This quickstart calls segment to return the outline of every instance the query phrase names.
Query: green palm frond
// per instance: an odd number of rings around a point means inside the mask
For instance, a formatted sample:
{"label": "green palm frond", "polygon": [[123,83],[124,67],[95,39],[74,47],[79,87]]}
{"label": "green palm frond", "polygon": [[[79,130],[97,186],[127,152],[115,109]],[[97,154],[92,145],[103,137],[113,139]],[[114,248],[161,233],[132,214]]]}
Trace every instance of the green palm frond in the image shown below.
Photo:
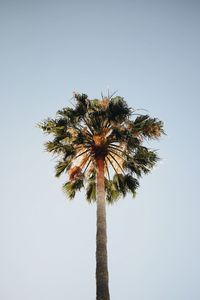
{"label": "green palm frond", "polygon": [[123,194],[123,196],[125,196],[127,191],[126,192],[126,187],[124,181],[124,175],[122,174],[115,174],[113,177],[113,182],[116,188],[116,190]]}
{"label": "green palm frond", "polygon": [[139,183],[137,179],[133,177],[129,174],[128,174],[124,176],[124,183],[128,191],[131,192],[133,197],[135,197],[137,188],[139,187]]}
{"label": "green palm frond", "polygon": [[162,135],[160,134],[164,134],[163,123],[163,122],[155,118],[151,118],[147,115],[141,115],[137,117],[133,123],[132,121],[132,133],[137,134],[135,135],[139,134],[143,135],[145,137],[152,139],[152,138],[157,139]]}
{"label": "green palm frond", "polygon": [[122,97],[117,96],[113,98],[110,101],[108,109],[108,119],[111,121],[118,122],[122,122],[131,115],[131,110],[128,106],[127,104]]}
{"label": "green palm frond", "polygon": [[90,100],[90,101],[88,105],[88,112],[100,109],[99,100],[97,99],[94,99]]}
{"label": "green palm frond", "polygon": [[158,157],[156,152],[150,150],[145,147],[140,146],[137,150],[134,157],[134,160],[136,164],[141,170],[143,173],[147,173],[151,171],[151,170],[154,166],[159,160],[159,157]]}
{"label": "green palm frond", "polygon": [[75,197],[77,191],[80,191],[84,186],[84,182],[83,178],[79,178],[73,181],[66,182],[63,186],[63,190],[67,197],[67,198],[72,199]]}
{"label": "green palm frond", "polygon": [[36,125],[46,133],[50,134],[53,133],[54,130],[56,126],[56,123],[54,119],[48,118],[42,122],[41,122]]}
{"label": "green palm frond", "polygon": [[119,199],[121,195],[121,190],[120,192],[118,188],[117,190],[115,183],[114,184],[113,180],[109,180],[105,178],[105,185],[106,197],[106,201],[110,204],[114,203],[115,202]]}
{"label": "green palm frond", "polygon": [[54,141],[49,141],[44,144],[45,146],[45,150],[54,154],[61,154],[65,155],[65,157],[72,155],[75,153],[75,150],[73,146],[68,144],[62,143],[61,141],[53,140]]}
{"label": "green palm frond", "polygon": [[92,202],[96,201],[96,184],[95,180],[89,180],[87,185],[86,192],[86,200],[91,203]]}
{"label": "green palm frond", "polygon": [[66,160],[64,161],[60,161],[56,164],[55,169],[55,175],[56,177],[60,177],[61,174],[64,174],[62,173],[68,171],[71,166],[71,160]]}
{"label": "green palm frond", "polygon": [[142,171],[139,165],[137,164],[136,163],[134,159],[135,158],[129,157],[128,156],[127,160],[124,161],[123,168],[129,172],[131,172],[131,174],[135,174],[138,178],[141,177],[142,173]]}
{"label": "green palm frond", "polygon": [[63,108],[62,110],[58,110],[57,113],[58,117],[60,117],[60,116],[64,118],[65,118],[67,124],[69,125],[73,125],[76,119],[76,115],[74,109],[72,108],[66,107],[68,108]]}

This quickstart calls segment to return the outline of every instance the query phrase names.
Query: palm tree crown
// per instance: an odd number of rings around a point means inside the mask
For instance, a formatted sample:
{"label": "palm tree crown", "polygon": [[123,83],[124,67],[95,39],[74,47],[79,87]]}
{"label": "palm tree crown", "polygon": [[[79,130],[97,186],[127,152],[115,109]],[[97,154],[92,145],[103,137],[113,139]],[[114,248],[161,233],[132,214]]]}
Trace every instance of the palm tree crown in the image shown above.
{"label": "palm tree crown", "polygon": [[103,159],[105,167],[105,183],[106,199],[109,204],[130,192],[134,197],[139,184],[138,179],[144,174],[149,173],[159,158],[158,158],[156,151],[149,149],[144,145],[145,140],[152,139],[158,139],[164,133],[163,128],[163,122],[148,115],[139,114],[133,109],[129,107],[123,98],[119,96],[102,98],[101,100],[95,99],[90,100],[86,94],[82,94],[74,93],[75,105],[73,108],[67,107],[57,112],[57,116],[53,119],[49,118],[38,125],[46,133],[52,135],[52,140],[45,144],[45,149],[58,157],[58,161],[55,167],[57,177],[66,172],[67,176],[67,181],[63,186],[63,190],[70,199],[74,198],[77,191],[81,190],[81,188],[86,187],[86,199],[91,202],[96,200],[96,165],[98,159]]}

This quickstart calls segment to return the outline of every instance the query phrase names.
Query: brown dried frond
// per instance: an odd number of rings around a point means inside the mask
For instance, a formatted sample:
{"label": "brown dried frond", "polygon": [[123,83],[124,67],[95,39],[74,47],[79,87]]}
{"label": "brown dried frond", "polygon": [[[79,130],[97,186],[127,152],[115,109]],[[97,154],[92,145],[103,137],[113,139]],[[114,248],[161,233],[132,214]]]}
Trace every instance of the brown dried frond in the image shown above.
{"label": "brown dried frond", "polygon": [[85,135],[87,134],[87,127],[83,127],[85,128],[82,128],[82,134]]}
{"label": "brown dried frond", "polygon": [[102,145],[105,141],[105,139],[104,134],[97,134],[99,135],[95,135],[94,134],[93,139],[95,143],[95,145]]}
{"label": "brown dried frond", "polygon": [[83,159],[82,157],[82,160],[80,164],[80,168],[82,169],[85,165],[88,160],[89,157],[87,155],[84,155]]}
{"label": "brown dried frond", "polygon": [[81,170],[80,166],[74,166],[74,167],[70,169],[68,173],[69,175],[69,180],[73,181],[75,179],[79,176],[80,176],[81,172]]}
{"label": "brown dried frond", "polygon": [[141,133],[139,131],[133,130],[132,133],[134,137],[138,138],[142,138]]}
{"label": "brown dried frond", "polygon": [[100,102],[101,107],[105,109],[107,109],[107,108],[109,104],[109,98],[103,98]]}
{"label": "brown dried frond", "polygon": [[72,138],[76,138],[77,136],[77,131],[75,129],[71,128],[70,127],[67,131],[71,134]]}
{"label": "brown dried frond", "polygon": [[106,143],[106,139],[109,135],[111,131],[111,129],[109,128],[103,128],[100,134],[93,135],[93,140],[95,143],[95,145],[104,145]]}
{"label": "brown dried frond", "polygon": [[152,136],[156,137],[154,138],[159,138],[161,135],[161,131],[159,126],[155,124],[151,124],[153,125],[148,126],[146,130],[148,133],[149,134]]}
{"label": "brown dried frond", "polygon": [[161,136],[161,131],[159,126],[157,125],[155,125],[154,128],[154,136],[159,137]]}

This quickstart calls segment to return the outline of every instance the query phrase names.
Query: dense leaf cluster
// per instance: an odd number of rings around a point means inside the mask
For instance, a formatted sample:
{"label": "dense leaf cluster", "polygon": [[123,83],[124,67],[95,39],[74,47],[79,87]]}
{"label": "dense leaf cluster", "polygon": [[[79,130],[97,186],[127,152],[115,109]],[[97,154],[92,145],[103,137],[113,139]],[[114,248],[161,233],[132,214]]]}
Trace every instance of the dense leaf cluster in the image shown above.
{"label": "dense leaf cluster", "polygon": [[105,180],[106,198],[109,204],[130,192],[134,196],[139,185],[138,178],[151,171],[158,159],[157,152],[144,146],[144,142],[148,139],[158,139],[164,133],[162,121],[147,115],[136,115],[134,110],[128,106],[125,100],[119,96],[108,98],[90,100],[86,94],[74,94],[75,104],[74,108],[68,107],[58,111],[55,119],[49,118],[40,123],[39,126],[43,131],[51,136],[51,140],[45,143],[45,149],[58,157],[58,161],[55,167],[55,174],[58,178],[61,174],[66,173],[67,181],[63,186],[63,190],[70,199],[74,198],[75,194],[84,187],[86,188],[86,199],[91,202],[96,200],[96,187],[95,183],[96,173],[96,161],[99,157],[104,159],[105,165]]}

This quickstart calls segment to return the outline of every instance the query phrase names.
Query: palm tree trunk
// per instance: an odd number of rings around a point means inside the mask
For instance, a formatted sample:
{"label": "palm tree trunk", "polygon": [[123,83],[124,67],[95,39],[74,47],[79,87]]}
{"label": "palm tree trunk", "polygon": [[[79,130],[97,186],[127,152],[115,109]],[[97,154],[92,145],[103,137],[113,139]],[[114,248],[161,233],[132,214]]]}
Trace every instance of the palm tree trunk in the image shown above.
{"label": "palm tree trunk", "polygon": [[106,216],[105,197],[105,193],[104,170],[104,159],[97,159],[97,178],[96,182],[97,202],[97,223],[96,246],[96,300],[109,300],[110,298],[109,294],[108,279],[107,255],[107,244],[106,221]]}

